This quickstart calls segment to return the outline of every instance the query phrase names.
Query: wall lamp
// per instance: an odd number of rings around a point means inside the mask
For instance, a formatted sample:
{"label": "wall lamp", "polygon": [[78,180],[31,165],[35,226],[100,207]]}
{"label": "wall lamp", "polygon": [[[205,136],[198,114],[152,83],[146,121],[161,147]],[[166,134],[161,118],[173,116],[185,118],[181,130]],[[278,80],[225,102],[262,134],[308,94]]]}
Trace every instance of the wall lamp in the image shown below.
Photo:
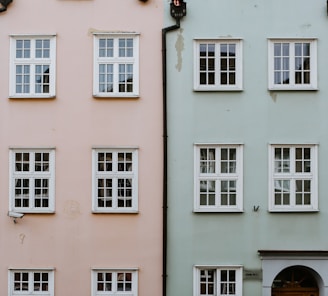
{"label": "wall lamp", "polygon": [[186,16],[186,3],[182,0],[172,0],[170,6],[170,10],[171,16],[177,20],[178,22],[182,17]]}
{"label": "wall lamp", "polygon": [[24,215],[23,213],[20,213],[12,211],[8,211],[8,214],[7,215],[12,218],[14,223],[16,224],[17,223],[16,219],[19,218],[21,219]]}
{"label": "wall lamp", "polygon": [[7,6],[14,0],[0,0],[0,13],[5,11],[7,10]]}

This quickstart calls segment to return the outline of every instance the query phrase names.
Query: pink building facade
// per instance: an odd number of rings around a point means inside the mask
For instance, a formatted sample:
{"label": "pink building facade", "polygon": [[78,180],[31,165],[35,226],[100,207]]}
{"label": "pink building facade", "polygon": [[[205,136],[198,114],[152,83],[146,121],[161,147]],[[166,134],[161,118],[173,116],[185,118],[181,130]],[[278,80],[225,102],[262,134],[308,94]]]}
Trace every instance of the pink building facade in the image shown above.
{"label": "pink building facade", "polygon": [[115,295],[146,296],[161,295],[162,287],[162,98],[161,77],[161,35],[163,8],[160,0],[144,2],[136,0],[14,0],[0,16],[0,177],[0,251],[0,295],[59,295],[84,296]]}

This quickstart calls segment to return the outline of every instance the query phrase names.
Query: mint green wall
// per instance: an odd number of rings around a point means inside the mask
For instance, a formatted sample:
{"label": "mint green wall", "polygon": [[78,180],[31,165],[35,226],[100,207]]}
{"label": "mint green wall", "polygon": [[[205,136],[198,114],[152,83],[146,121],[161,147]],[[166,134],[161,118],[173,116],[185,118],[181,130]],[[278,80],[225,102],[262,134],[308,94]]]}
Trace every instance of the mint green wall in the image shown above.
{"label": "mint green wall", "polygon": [[[328,220],[328,189],[327,174],[325,168],[328,164],[328,82],[328,19],[326,11],[326,1],[284,0],[269,1],[265,0],[188,0],[187,5],[187,15],[181,22],[181,29],[167,34],[168,102],[168,185],[168,296],[192,295],[193,281],[192,266],[196,264],[240,264],[249,269],[261,269],[261,260],[256,252],[261,249],[292,250],[320,250],[328,248],[328,238],[325,231]],[[268,213],[268,143],[319,143],[319,213]],[[244,143],[244,212],[239,214],[205,213],[193,213],[194,143],[226,143]],[[230,37],[243,39],[243,82],[244,90],[240,92],[193,92],[193,38]],[[268,91],[267,38],[318,38],[318,91]],[[244,295],[261,295],[261,281],[244,280]],[[168,27],[176,22],[169,15],[169,1],[163,1],[166,8],[165,23]],[[259,210],[255,213],[252,206],[259,206]]]}

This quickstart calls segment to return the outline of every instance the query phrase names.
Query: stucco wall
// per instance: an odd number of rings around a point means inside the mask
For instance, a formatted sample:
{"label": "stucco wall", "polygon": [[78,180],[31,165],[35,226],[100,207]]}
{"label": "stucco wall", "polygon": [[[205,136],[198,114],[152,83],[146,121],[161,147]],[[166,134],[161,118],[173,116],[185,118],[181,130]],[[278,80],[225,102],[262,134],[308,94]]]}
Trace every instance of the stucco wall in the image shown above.
{"label": "stucco wall", "polygon": [[[168,296],[192,295],[193,265],[229,265],[240,264],[249,269],[261,269],[261,261],[256,250],[263,249],[311,250],[326,249],[328,241],[325,233],[328,205],[326,197],[327,187],[325,167],[328,161],[327,155],[328,143],[326,135],[328,121],[326,111],[328,107],[327,94],[328,90],[326,81],[328,73],[325,65],[328,42],[326,35],[327,17],[325,1],[271,1],[259,0],[245,1],[241,0],[205,1],[188,0],[187,5],[187,16],[181,20],[181,29],[170,33],[168,37],[168,79],[169,161],[169,229]],[[319,213],[268,213],[268,146],[273,143],[301,144],[308,143],[319,144]],[[244,213],[194,213],[194,143],[242,143],[244,147],[244,188],[243,193]],[[243,92],[193,92],[193,69],[194,65],[193,42],[194,38],[241,38],[243,42]],[[268,38],[318,38],[318,91],[268,91]],[[261,295],[261,280],[244,280],[244,295]],[[174,23],[167,10],[166,15],[166,26]],[[258,212],[253,211],[254,206],[259,208]]]}
{"label": "stucco wall", "polygon": [[[46,0],[15,0],[0,17],[0,143],[0,193],[0,247],[1,251],[0,278],[1,295],[7,295],[7,268],[32,268],[55,267],[55,295],[90,295],[91,268],[139,268],[139,295],[161,295],[162,252],[161,215],[162,207],[162,139],[161,58],[160,31],[162,27],[162,1],[152,0],[145,3],[135,0],[116,1],[100,0]],[[8,207],[9,182],[8,175],[9,168],[8,153],[9,147],[56,147],[56,203],[55,214],[27,214],[15,224],[7,215]],[[92,182],[92,150],[94,146],[127,147],[139,147],[139,184],[138,188],[139,202],[139,214],[92,214],[91,186]],[[114,32],[140,32],[140,97],[133,99],[97,99],[92,97],[93,65],[93,31]],[[9,39],[10,34],[56,34],[57,42],[56,64],[57,68],[56,99],[9,99]]]}

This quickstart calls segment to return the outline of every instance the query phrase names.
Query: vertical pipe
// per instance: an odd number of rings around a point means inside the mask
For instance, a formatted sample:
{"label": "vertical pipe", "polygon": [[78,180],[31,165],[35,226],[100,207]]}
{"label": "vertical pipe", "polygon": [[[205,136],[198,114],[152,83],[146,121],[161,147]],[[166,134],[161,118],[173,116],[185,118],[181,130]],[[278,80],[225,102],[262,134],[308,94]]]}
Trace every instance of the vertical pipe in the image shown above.
{"label": "vertical pipe", "polygon": [[168,27],[162,29],[162,77],[163,103],[163,215],[163,230],[162,232],[163,236],[162,240],[163,246],[163,253],[162,268],[163,266],[162,275],[162,296],[166,296],[167,276],[167,210],[168,206],[167,199],[167,155],[167,143],[168,139],[167,128],[167,72],[166,45],[166,34],[169,32],[180,28],[180,22],[177,18],[175,25]]}

